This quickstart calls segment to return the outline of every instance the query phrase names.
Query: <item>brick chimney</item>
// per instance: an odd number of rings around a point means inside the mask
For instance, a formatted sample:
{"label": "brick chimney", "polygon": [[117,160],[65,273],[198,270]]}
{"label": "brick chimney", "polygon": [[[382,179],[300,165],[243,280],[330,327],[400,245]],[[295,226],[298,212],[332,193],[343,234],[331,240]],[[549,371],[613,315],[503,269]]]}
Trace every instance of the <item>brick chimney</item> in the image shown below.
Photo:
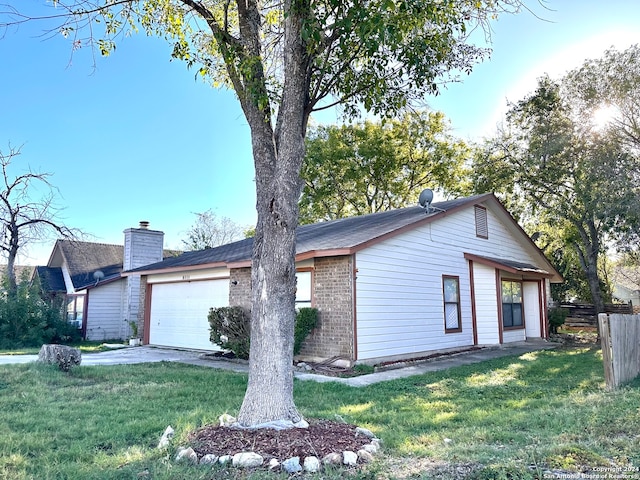
{"label": "brick chimney", "polygon": [[[154,263],[159,262],[163,260],[163,248],[164,232],[149,229],[149,221],[140,221],[138,228],[129,228],[124,231],[124,249],[123,268],[125,271],[130,270]],[[140,275],[127,276],[125,315],[124,322],[138,322],[138,313],[143,301],[140,285]],[[142,332],[142,328],[139,328],[139,332]]]}

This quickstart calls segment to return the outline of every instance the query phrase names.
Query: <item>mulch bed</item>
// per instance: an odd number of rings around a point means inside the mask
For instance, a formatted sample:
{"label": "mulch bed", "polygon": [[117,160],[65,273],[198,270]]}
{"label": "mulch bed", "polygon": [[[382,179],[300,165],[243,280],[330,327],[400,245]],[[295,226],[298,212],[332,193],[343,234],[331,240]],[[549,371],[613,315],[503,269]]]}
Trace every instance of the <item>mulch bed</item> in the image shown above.
{"label": "mulch bed", "polygon": [[307,429],[295,428],[283,430],[265,429],[252,430],[222,427],[216,425],[206,426],[194,432],[191,436],[192,447],[198,455],[213,454],[218,456],[227,455],[250,451],[259,454],[267,460],[274,458],[282,461],[292,457],[300,457],[315,456],[321,459],[327,454],[336,452],[340,453],[346,450],[356,452],[371,441],[369,438],[355,433],[356,426],[339,422],[324,420],[311,420]]}

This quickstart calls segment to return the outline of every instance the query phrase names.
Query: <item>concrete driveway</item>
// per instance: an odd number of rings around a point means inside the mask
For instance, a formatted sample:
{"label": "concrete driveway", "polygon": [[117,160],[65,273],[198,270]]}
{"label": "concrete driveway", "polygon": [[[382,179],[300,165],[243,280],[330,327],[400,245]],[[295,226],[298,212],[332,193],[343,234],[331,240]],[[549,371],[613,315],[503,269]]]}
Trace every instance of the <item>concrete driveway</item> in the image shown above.
{"label": "concrete driveway", "polygon": [[[128,347],[115,349],[97,353],[86,353],[82,355],[82,365],[111,365],[145,363],[166,361],[186,363],[212,366],[213,361],[202,358],[204,352],[185,350],[179,350],[164,348],[142,346],[138,347]],[[38,360],[38,355],[0,355],[0,364],[16,364],[27,363]]]}

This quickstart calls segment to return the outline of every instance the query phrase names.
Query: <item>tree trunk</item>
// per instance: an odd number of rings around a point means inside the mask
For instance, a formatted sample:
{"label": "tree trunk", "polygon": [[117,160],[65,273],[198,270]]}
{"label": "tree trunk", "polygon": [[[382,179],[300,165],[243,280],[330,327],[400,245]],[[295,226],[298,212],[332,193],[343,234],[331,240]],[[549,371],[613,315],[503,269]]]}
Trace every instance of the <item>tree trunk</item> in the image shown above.
{"label": "tree trunk", "polygon": [[7,292],[9,297],[14,298],[17,296],[17,282],[15,268],[15,262],[17,257],[19,246],[18,240],[19,238],[19,232],[15,224],[15,220],[12,216],[12,222],[9,229],[9,247],[7,251]]}
{"label": "tree trunk", "polygon": [[[295,233],[298,219],[297,202],[300,190],[299,171],[302,159],[303,141],[293,142],[284,142],[275,159],[270,157],[266,138],[254,138],[254,151],[256,167],[257,201],[258,220],[256,227],[252,265],[252,308],[249,382],[238,420],[243,426],[253,426],[276,421],[298,423],[302,419],[293,402],[293,339],[295,316]],[[275,163],[276,167],[271,176],[262,175]]]}
{"label": "tree trunk", "polygon": [[293,343],[295,316],[295,291],[296,287],[295,266],[296,230],[298,223],[298,201],[302,186],[300,171],[304,155],[304,139],[308,114],[306,109],[307,93],[307,77],[301,31],[302,20],[299,13],[305,9],[292,9],[291,1],[287,1],[284,8],[289,13],[285,22],[284,64],[285,80],[275,131],[271,129],[270,122],[251,112],[252,108],[244,109],[251,128],[256,177],[257,209],[258,216],[252,262],[252,312],[248,386],[238,418],[241,425],[254,427],[275,422],[287,427],[304,424],[293,400]]}
{"label": "tree trunk", "polygon": [[[599,314],[604,312],[604,302],[600,285],[600,280],[598,272],[599,244],[597,231],[593,222],[586,222],[589,233],[580,225],[576,225],[582,241],[582,246],[575,244],[574,247],[578,255],[578,258],[585,275],[591,294],[591,300],[594,306],[595,310],[596,319]],[[598,341],[600,337],[599,322],[596,321]]]}

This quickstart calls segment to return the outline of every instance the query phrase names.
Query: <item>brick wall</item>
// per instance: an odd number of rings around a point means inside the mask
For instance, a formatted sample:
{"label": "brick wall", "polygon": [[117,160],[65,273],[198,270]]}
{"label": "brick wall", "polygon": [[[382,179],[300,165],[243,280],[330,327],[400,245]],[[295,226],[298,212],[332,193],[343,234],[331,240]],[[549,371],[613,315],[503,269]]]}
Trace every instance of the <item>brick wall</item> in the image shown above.
{"label": "brick wall", "polygon": [[319,325],[306,340],[303,345],[300,356],[302,358],[319,358],[326,359],[335,356],[342,356],[353,361],[353,258],[349,256],[315,258],[313,283],[314,287],[314,304],[319,312]]}
{"label": "brick wall", "polygon": [[246,268],[230,269],[229,300],[229,306],[240,306],[246,308],[249,312],[251,309],[251,268],[246,266]]}
{"label": "brick wall", "polygon": [[[313,290],[314,306],[319,310],[319,325],[305,341],[300,354],[300,358],[320,360],[338,356],[353,360],[353,259],[349,256],[340,256],[315,259],[313,279]],[[249,267],[230,270],[230,280],[229,305],[236,305],[251,309],[251,270]],[[233,281],[238,281],[234,286]]]}

